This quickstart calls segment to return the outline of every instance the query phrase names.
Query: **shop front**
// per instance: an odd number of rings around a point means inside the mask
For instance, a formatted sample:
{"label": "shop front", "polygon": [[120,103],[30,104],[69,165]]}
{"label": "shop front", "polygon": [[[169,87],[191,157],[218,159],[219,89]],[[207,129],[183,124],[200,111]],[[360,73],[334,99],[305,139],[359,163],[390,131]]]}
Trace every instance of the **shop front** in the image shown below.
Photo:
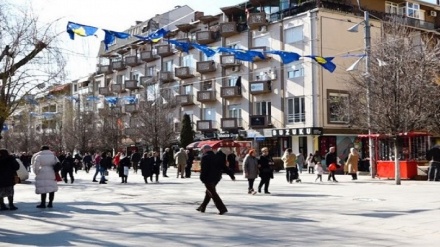
{"label": "shop front", "polygon": [[292,148],[293,152],[298,153],[302,153],[306,158],[308,153],[312,153],[315,148],[314,141],[315,137],[323,135],[323,129],[318,127],[310,127],[308,128],[298,128],[276,129],[271,129],[273,139],[274,137],[280,145],[278,151],[281,157],[284,151],[284,150],[288,148]]}

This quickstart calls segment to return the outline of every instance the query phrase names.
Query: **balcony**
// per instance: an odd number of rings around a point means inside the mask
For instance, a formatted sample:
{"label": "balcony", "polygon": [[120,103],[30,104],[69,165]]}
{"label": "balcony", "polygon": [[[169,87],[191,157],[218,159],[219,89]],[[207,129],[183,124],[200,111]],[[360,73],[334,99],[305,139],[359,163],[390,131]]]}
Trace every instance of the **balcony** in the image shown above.
{"label": "balcony", "polygon": [[221,129],[225,130],[236,129],[242,128],[242,119],[236,118],[221,118]]}
{"label": "balcony", "polygon": [[250,30],[253,30],[258,29],[263,26],[265,26],[268,24],[266,18],[266,13],[264,12],[261,12],[257,13],[249,13],[249,16],[247,20],[248,25]]}
{"label": "balcony", "polygon": [[151,50],[153,51],[145,51],[141,52],[140,57],[141,60],[145,62],[151,62],[156,60],[159,59],[159,56],[156,55],[156,49]]}
{"label": "balcony", "polygon": [[112,106],[111,108],[110,106],[110,111],[109,113],[110,115],[115,114],[123,114],[122,107],[120,106]]}
{"label": "balcony", "polygon": [[156,45],[157,54],[162,57],[165,57],[170,56],[174,54],[174,52],[171,46],[172,45],[158,45],[157,47]]}
{"label": "balcony", "polygon": [[216,102],[217,99],[216,98],[215,91],[209,90],[205,91],[201,91],[197,92],[197,101],[205,103],[208,102]]}
{"label": "balcony", "polygon": [[97,73],[100,74],[112,74],[113,72],[112,66],[110,65],[98,65],[98,69]]}
{"label": "balcony", "polygon": [[123,87],[122,83],[119,83],[115,84],[111,84],[111,91],[114,93],[121,93],[125,91]]}
{"label": "balcony", "polygon": [[250,94],[256,95],[260,94],[271,93],[272,91],[272,85],[271,87],[272,81],[268,80],[270,81],[256,81],[250,82]]}
{"label": "balcony", "polygon": [[197,62],[196,65],[196,71],[201,74],[209,73],[212,72],[216,71],[216,66],[214,61],[212,60],[208,60],[210,61],[205,61]]}
{"label": "balcony", "polygon": [[230,68],[239,66],[242,64],[237,60],[236,60],[234,55],[232,54],[227,54],[225,55],[221,55],[220,58],[220,62],[222,67],[225,68]]}
{"label": "balcony", "polygon": [[175,80],[172,72],[163,71],[165,72],[160,72],[160,77],[161,81],[165,83],[172,82]]}
{"label": "balcony", "polygon": [[[190,44],[190,39],[188,38],[179,38],[181,39],[176,39],[176,41],[186,44]],[[175,49],[180,51],[183,52],[184,52],[184,49],[180,48],[182,47],[176,46],[175,45]],[[192,46],[189,45],[189,49],[192,49]]]}
{"label": "balcony", "polygon": [[197,125],[196,129],[199,131],[212,131],[217,130],[217,129],[213,120],[199,120],[198,122],[197,120]]}
{"label": "balcony", "polygon": [[106,96],[114,94],[108,89],[110,88],[106,87],[100,87],[98,88],[98,92],[101,96],[102,95]]}
{"label": "balcony", "polygon": [[140,84],[144,86],[146,86],[154,84],[157,82],[157,78],[154,76],[143,76],[141,77],[140,78]]}
{"label": "balcony", "polygon": [[385,20],[391,20],[389,21],[395,20],[400,23],[409,26],[421,29],[430,30],[435,30],[436,27],[435,24],[428,21],[424,20],[417,19],[406,16],[399,15],[387,13],[383,13],[384,19]]}
{"label": "balcony", "polygon": [[239,32],[237,28],[237,23],[235,22],[226,22],[224,23],[220,23],[220,35],[225,38],[238,34]]}
{"label": "balcony", "polygon": [[137,104],[125,104],[124,107],[125,113],[132,113],[130,114],[136,113],[138,112],[138,108]]}
{"label": "balcony", "polygon": [[130,90],[134,90],[139,89],[139,84],[138,80],[126,80],[125,83],[125,88]]}
{"label": "balcony", "polygon": [[116,61],[112,62],[112,65],[113,69],[118,71],[125,70],[126,68],[126,66],[122,60],[118,61]]}
{"label": "balcony", "polygon": [[269,57],[266,53],[265,55],[265,51],[268,51],[269,49],[270,48],[265,46],[262,46],[258,47],[253,47],[249,48],[249,50],[258,51],[258,52],[262,52],[265,58],[266,59],[263,59],[257,56],[258,57],[254,57],[254,62],[262,61],[266,61],[270,59],[272,57]]}
{"label": "balcony", "polygon": [[263,115],[253,115],[251,116],[250,117],[249,123],[249,127],[254,128],[259,128],[272,127],[272,126],[269,120],[269,116]]}
{"label": "balcony", "polygon": [[190,67],[182,67],[178,68],[175,68],[175,77],[177,77],[181,79],[186,79],[194,77],[194,74],[192,72]]}
{"label": "balcony", "polygon": [[199,44],[203,45],[212,43],[216,41],[217,39],[218,33],[211,31],[207,30],[209,31],[200,31],[196,33],[196,40]]}
{"label": "balcony", "polygon": [[135,56],[126,56],[125,59],[125,64],[128,66],[133,67],[137,66],[141,64],[141,60],[139,59],[137,55],[133,55]]}
{"label": "balcony", "polygon": [[224,98],[237,98],[242,97],[241,90],[241,88],[237,86],[229,86],[227,87],[221,87],[221,97]]}
{"label": "balcony", "polygon": [[178,102],[179,102],[181,106],[193,105],[194,103],[193,99],[193,95],[189,94],[181,94],[183,95],[179,95],[177,96]]}

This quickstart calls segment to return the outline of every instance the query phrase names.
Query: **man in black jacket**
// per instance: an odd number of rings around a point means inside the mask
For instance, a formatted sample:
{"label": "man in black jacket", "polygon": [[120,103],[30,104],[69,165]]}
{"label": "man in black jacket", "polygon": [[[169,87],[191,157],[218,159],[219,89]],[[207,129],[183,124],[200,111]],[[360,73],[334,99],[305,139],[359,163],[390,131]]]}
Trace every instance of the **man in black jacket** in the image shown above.
{"label": "man in black jacket", "polygon": [[428,171],[428,181],[439,181],[440,179],[440,147],[439,145],[435,145],[428,151],[426,157],[430,162],[429,168]]}
{"label": "man in black jacket", "polygon": [[131,161],[134,172],[135,173],[137,173],[138,168],[140,159],[142,158],[140,153],[136,151],[135,150],[131,156]]}
{"label": "man in black jacket", "polygon": [[335,177],[335,173],[338,166],[337,163],[337,156],[335,151],[335,147],[330,147],[329,150],[330,151],[326,154],[325,159],[326,165],[329,171],[328,176],[328,182],[332,178],[334,182],[338,182]]}
{"label": "man in black jacket", "polygon": [[216,186],[222,178],[222,171],[224,171],[230,176],[233,181],[235,181],[235,177],[233,173],[229,170],[225,163],[216,156],[212,150],[211,146],[205,145],[202,149],[204,154],[201,159],[201,167],[200,180],[205,184],[206,190],[204,201],[202,203],[197,209],[196,211],[205,212],[206,207],[212,198],[218,210],[220,215],[222,215],[228,212],[226,207],[223,203],[216,190]]}

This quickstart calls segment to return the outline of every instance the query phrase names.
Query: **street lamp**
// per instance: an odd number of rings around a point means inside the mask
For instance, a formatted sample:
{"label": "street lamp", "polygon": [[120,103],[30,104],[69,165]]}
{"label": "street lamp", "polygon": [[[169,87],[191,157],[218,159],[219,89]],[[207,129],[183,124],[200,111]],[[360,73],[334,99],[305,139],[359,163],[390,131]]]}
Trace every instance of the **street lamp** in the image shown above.
{"label": "street lamp", "polygon": [[[368,138],[369,150],[369,162],[370,170],[372,178],[374,178],[376,173],[376,167],[374,166],[373,143],[371,127],[371,109],[370,102],[371,98],[370,91],[371,88],[370,69],[371,41],[371,36],[369,18],[370,15],[368,11],[364,11],[364,20],[348,29],[347,31],[352,32],[358,32],[358,28],[360,24],[364,23],[364,35],[365,45],[364,49],[365,51],[365,55],[363,59],[365,59],[365,69],[366,91],[367,117]],[[358,3],[360,8],[359,0]]]}

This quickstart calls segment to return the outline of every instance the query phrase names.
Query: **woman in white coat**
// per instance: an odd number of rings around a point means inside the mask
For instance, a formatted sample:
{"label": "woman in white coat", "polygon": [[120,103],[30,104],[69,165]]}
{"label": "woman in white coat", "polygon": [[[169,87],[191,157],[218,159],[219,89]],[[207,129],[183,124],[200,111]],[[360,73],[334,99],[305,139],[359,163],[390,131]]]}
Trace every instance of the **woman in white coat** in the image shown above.
{"label": "woman in white coat", "polygon": [[46,208],[46,199],[46,194],[49,193],[49,202],[47,205],[47,207],[52,208],[53,206],[54,195],[58,188],[57,182],[55,176],[54,165],[59,162],[58,158],[54,154],[52,151],[50,151],[48,146],[42,146],[41,151],[35,154],[32,159],[32,165],[36,176],[35,180],[36,194],[41,194],[41,203],[36,208]]}

